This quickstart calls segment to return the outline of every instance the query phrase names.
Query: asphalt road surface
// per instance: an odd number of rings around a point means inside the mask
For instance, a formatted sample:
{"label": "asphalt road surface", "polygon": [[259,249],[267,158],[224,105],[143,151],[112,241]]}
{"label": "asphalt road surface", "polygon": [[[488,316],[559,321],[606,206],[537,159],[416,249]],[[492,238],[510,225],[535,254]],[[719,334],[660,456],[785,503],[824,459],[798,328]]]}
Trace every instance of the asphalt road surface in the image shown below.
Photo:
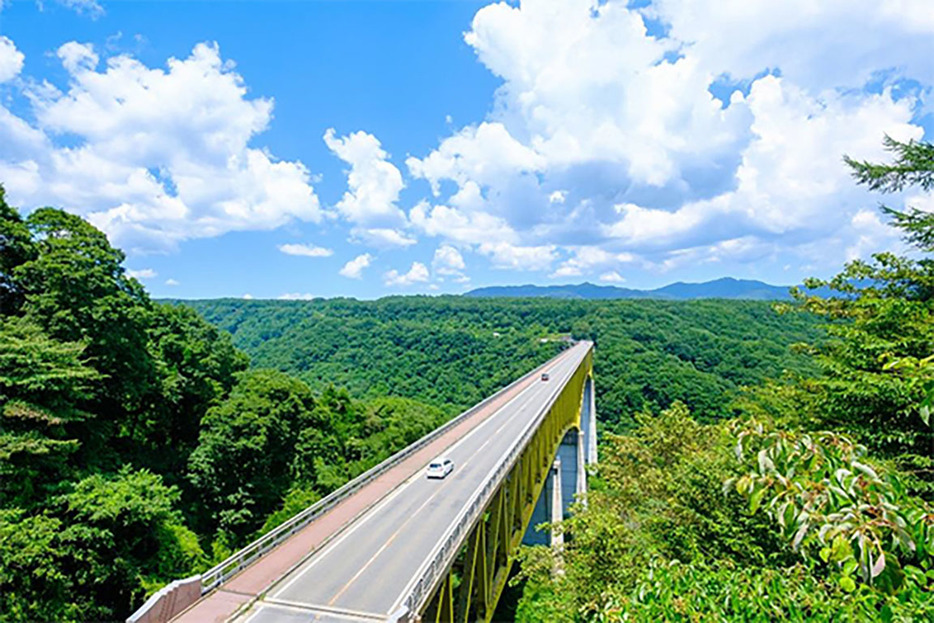
{"label": "asphalt road surface", "polygon": [[383,620],[398,609],[413,575],[428,558],[446,531],[542,408],[549,403],[577,368],[589,349],[589,343],[582,343],[566,351],[545,369],[550,375],[549,381],[536,381],[474,429],[446,449],[442,454],[454,460],[454,471],[443,480],[427,479],[423,468],[348,527],[331,542],[282,579],[240,619],[255,623],[301,623],[316,621]]}

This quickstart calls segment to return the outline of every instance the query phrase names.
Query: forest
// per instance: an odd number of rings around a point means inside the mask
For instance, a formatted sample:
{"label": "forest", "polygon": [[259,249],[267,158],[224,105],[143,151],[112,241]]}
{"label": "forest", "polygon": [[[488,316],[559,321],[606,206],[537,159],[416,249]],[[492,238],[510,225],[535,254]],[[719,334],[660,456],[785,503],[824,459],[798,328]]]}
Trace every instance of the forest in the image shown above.
{"label": "forest", "polygon": [[469,407],[533,366],[554,356],[562,346],[561,337],[567,335],[595,341],[595,373],[601,425],[619,432],[633,425],[632,415],[646,407],[657,410],[679,400],[690,406],[696,417],[711,420],[730,415],[730,402],[740,388],[788,373],[804,373],[815,368],[811,360],[788,347],[793,344],[819,342],[821,331],[815,315],[778,315],[770,302],[709,300],[685,301],[623,300],[604,301],[533,299],[488,299],[445,296],[441,297],[391,297],[369,302],[344,299],[304,301],[264,301],[231,299],[184,302],[215,325],[231,333],[235,344],[250,355],[255,365],[287,371],[317,389],[334,384],[361,396],[399,395],[432,404],[451,413]]}
{"label": "forest", "polygon": [[[0,620],[122,620],[165,582],[198,572],[555,353],[568,337],[594,339],[601,445],[586,504],[554,528],[568,533],[564,549],[522,548],[513,587],[521,596],[508,615],[522,621],[620,620],[719,620],[928,621],[934,619],[934,436],[930,414],[934,400],[934,261],[934,216],[918,209],[883,209],[914,250],[911,258],[882,253],[847,264],[833,280],[809,280],[790,302],[715,301],[573,301],[400,297],[369,301],[154,301],[124,269],[124,256],[96,227],[64,210],[45,208],[23,215],[0,194]],[[888,141],[892,164],[848,161],[858,182],[880,192],[934,188],[934,145]]]}
{"label": "forest", "polygon": [[331,384],[317,391],[281,371],[249,367],[249,358],[234,346],[229,334],[211,325],[191,309],[152,301],[138,282],[125,274],[123,253],[111,247],[104,234],[80,218],[58,209],[38,209],[24,218],[6,203],[0,188],[0,514],[0,621],[122,621],[164,583],[204,570],[262,531],[268,530],[358,474],[443,423],[445,411],[404,397],[383,396],[358,399]]}
{"label": "forest", "polygon": [[[743,389],[731,400],[732,417],[707,422],[689,402],[678,400],[658,411],[650,406],[634,413],[636,424],[623,435],[606,432],[601,439],[600,454],[587,499],[567,521],[555,526],[569,536],[565,549],[523,548],[519,575],[511,583],[522,595],[511,614],[517,621],[895,621],[934,621],[934,434],[930,412],[934,403],[934,214],[914,207],[901,210],[880,208],[912,249],[909,257],[877,252],[868,261],[852,260],[832,280],[811,279],[793,294],[796,302],[777,307],[783,316],[809,314],[818,317],[826,332],[821,340],[795,348],[813,364]],[[882,193],[934,189],[934,144],[885,139],[892,162],[876,163],[845,160],[857,182]]]}
{"label": "forest", "polygon": [[820,331],[812,316],[778,316],[766,302],[708,301],[677,303],[650,301],[569,302],[412,297],[365,302],[346,300],[299,302],[223,300],[184,303],[153,301],[123,267],[124,255],[89,223],[60,209],[39,209],[24,217],[0,199],[3,252],[0,279],[0,617],[5,620],[110,620],[125,617],[159,586],[203,569],[561,350],[566,334],[598,341],[600,402],[606,428],[623,432],[634,423],[629,414],[682,400],[707,420],[729,414],[728,398],[746,385],[808,368],[808,359],[788,349],[791,343],[819,339]]}

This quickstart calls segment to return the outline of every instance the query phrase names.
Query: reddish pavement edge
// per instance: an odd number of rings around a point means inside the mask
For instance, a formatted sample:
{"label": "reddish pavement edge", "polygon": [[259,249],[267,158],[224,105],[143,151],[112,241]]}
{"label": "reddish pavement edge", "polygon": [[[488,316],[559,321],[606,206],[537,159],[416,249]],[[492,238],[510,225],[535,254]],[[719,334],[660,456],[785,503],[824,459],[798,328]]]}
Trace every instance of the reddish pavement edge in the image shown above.
{"label": "reddish pavement edge", "polygon": [[264,594],[272,585],[302,563],[318,549],[401,484],[424,467],[428,462],[485,420],[529,385],[537,381],[537,371],[565,356],[572,349],[567,349],[538,368],[525,381],[507,389],[481,409],[350,496],[224,584],[172,619],[173,623],[223,622]]}

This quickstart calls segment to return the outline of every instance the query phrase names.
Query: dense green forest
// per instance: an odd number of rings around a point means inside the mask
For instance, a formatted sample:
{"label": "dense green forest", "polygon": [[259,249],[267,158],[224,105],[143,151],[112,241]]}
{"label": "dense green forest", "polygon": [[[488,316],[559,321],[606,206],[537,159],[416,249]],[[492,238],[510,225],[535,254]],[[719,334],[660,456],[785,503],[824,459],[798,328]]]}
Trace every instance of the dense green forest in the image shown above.
{"label": "dense green forest", "polygon": [[789,344],[818,341],[821,332],[815,317],[805,314],[780,316],[768,302],[707,300],[676,302],[641,300],[589,301],[558,301],[546,299],[478,299],[454,297],[391,297],[369,302],[343,299],[308,301],[260,301],[232,299],[185,302],[214,324],[232,333],[235,344],[250,354],[255,365],[279,369],[299,377],[315,389],[335,384],[362,396],[398,395],[430,403],[451,412],[474,404],[530,367],[555,355],[562,344],[555,337],[568,334],[596,342],[595,377],[601,422],[612,430],[625,430],[632,422],[631,415],[646,407],[657,409],[679,400],[690,406],[697,418],[716,419],[730,415],[730,402],[740,388],[788,373],[804,373],[815,369],[809,358],[793,353]]}
{"label": "dense green forest", "polygon": [[809,367],[807,359],[789,352],[789,343],[818,338],[816,323],[809,316],[781,317],[764,303],[700,301],[690,303],[501,301],[414,297],[365,302],[339,300],[302,303],[218,300],[181,305],[156,302],[123,269],[124,256],[95,227],[65,211],[46,208],[23,217],[0,198],[0,533],[0,618],[7,620],[105,620],[124,617],[164,582],[205,569],[263,530],[267,530],[558,351],[567,332],[598,341],[600,406],[611,429],[626,429],[632,412],[683,400],[709,420],[729,414],[729,399],[741,386]]}
{"label": "dense green forest", "polygon": [[[926,621],[934,619],[934,442],[930,414],[934,399],[934,260],[934,216],[919,210],[885,210],[917,251],[912,259],[883,254],[851,263],[830,282],[810,281],[793,303],[727,302],[488,300],[425,297],[297,302],[223,300],[182,303],[153,301],[123,267],[124,256],[94,226],[60,209],[39,209],[24,217],[6,204],[0,194],[0,620],[109,620],[123,618],[164,582],[202,570],[257,534],[276,524],[561,349],[563,335],[595,340],[598,408],[604,430],[588,503],[557,528],[569,532],[561,552],[541,547],[522,549],[516,615],[519,620],[729,620]],[[890,141],[894,165],[849,162],[859,182],[881,191],[934,187],[934,146]],[[808,293],[829,288],[837,295],[821,298]]]}
{"label": "dense green forest", "polygon": [[91,621],[123,619],[142,603],[146,595],[167,582],[203,570],[260,531],[266,530],[445,421],[444,411],[406,398],[386,397],[356,400],[345,390],[328,386],[317,391],[279,371],[250,368],[248,357],[234,347],[229,335],[209,324],[191,309],[152,302],[137,281],[125,275],[122,252],[112,248],[102,233],[80,218],[56,209],[39,209],[24,218],[6,203],[0,187],[0,621]]}
{"label": "dense green forest", "polygon": [[[571,535],[564,549],[523,548],[520,575],[512,583],[523,594],[515,613],[519,621],[621,620],[842,621],[933,621],[934,617],[934,436],[931,414],[934,397],[934,214],[913,208],[904,211],[882,208],[915,250],[911,259],[881,252],[868,261],[853,261],[830,281],[810,280],[784,312],[816,314],[827,325],[828,337],[804,350],[817,369],[793,372],[744,391],[732,405],[735,417],[716,422],[700,423],[688,405],[678,401],[660,412],[649,409],[636,413],[637,425],[626,435],[604,434],[587,504],[559,527]],[[847,160],[858,182],[878,191],[895,192],[915,184],[926,192],[934,188],[934,144],[885,140],[895,160],[887,165]],[[810,293],[830,288],[832,296],[818,297]]]}

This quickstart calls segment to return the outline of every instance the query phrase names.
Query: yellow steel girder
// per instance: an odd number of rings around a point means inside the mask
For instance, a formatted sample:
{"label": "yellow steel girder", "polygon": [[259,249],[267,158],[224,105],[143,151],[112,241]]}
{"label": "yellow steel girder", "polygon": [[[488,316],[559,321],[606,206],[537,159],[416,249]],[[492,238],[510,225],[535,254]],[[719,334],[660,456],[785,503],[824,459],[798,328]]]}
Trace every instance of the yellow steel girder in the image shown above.
{"label": "yellow steel girder", "polygon": [[421,620],[448,623],[478,621],[490,621],[508,579],[513,560],[531,519],[533,511],[564,436],[572,427],[580,430],[585,381],[592,376],[592,350],[582,362],[546,413],[540,425],[493,496],[477,522],[471,529],[457,557],[421,613]]}

